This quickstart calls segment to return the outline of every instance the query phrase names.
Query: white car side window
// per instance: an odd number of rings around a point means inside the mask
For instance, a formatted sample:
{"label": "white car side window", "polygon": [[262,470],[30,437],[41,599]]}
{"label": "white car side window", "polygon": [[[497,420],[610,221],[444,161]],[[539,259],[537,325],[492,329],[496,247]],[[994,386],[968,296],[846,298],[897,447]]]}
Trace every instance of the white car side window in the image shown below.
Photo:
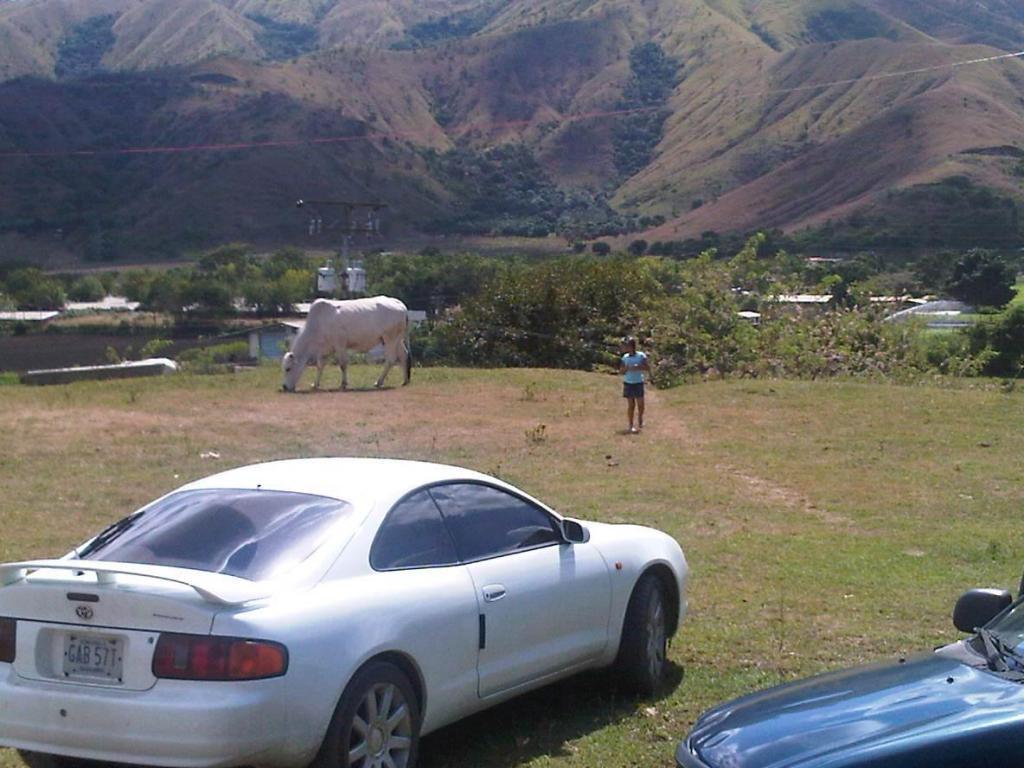
{"label": "white car side window", "polygon": [[499,489],[486,485],[474,483],[459,483],[431,487],[430,493],[441,509],[461,561],[467,562],[560,542],[561,536],[554,521],[548,513],[523,499]]}
{"label": "white car side window", "polygon": [[455,564],[457,560],[454,546],[437,507],[427,491],[419,491],[407,497],[395,505],[383,523],[371,550],[371,566],[377,570],[390,570]]}

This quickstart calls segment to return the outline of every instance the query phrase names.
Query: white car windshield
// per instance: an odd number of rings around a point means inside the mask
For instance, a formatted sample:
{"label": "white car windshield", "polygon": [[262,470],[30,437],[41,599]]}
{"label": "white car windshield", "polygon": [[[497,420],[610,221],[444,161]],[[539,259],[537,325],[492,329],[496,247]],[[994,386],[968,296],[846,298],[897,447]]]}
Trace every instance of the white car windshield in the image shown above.
{"label": "white car windshield", "polygon": [[269,579],[303,562],[321,545],[328,531],[354,510],[351,505],[341,500],[293,492],[212,489],[184,491],[172,494],[110,526],[81,548],[76,556],[85,559],[180,567],[226,574],[257,581]]}

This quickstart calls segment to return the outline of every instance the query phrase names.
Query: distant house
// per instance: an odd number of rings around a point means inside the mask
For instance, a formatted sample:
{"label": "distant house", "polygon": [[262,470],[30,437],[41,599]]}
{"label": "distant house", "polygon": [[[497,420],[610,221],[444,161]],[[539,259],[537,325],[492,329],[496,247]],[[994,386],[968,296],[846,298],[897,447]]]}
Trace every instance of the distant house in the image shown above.
{"label": "distant house", "polygon": [[830,294],[781,294],[771,298],[776,303],[803,306],[823,306],[832,302],[835,298]]}
{"label": "distant house", "polygon": [[826,311],[835,305],[834,297],[830,294],[780,294],[764,298],[767,303],[774,304],[778,311],[800,314],[815,313]]}
{"label": "distant house", "polygon": [[109,295],[104,297],[101,301],[93,302],[67,302],[65,305],[65,312],[130,312],[135,311],[141,306],[139,302],[128,300],[126,297]]}
{"label": "distant house", "polygon": [[287,319],[264,325],[249,331],[249,357],[255,360],[265,359],[280,360],[289,348],[293,339],[302,329],[305,325],[305,320],[299,319]]}
{"label": "distant house", "polygon": [[0,323],[21,323],[32,324],[36,323],[43,324],[47,323],[60,315],[60,311],[30,311],[14,310],[12,311],[0,311]]}
{"label": "distant house", "polygon": [[975,308],[960,301],[954,300],[938,300],[921,304],[895,313],[886,318],[888,321],[902,322],[914,319],[924,321],[928,329],[955,329],[969,327],[972,323],[968,316],[976,312]]}

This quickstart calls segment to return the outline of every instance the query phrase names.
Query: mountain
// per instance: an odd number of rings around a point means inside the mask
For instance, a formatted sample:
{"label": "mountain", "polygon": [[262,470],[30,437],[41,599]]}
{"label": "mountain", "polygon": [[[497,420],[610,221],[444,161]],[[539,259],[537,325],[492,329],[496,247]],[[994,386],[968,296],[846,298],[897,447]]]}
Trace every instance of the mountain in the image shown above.
{"label": "mountain", "polygon": [[303,196],[387,201],[391,233],[621,235],[681,241],[709,230],[728,232],[770,227],[831,233],[832,240],[881,246],[1015,244],[1022,239],[1016,208],[1024,194],[1024,62],[1012,56],[968,65],[1024,49],[1024,7],[1010,0],[501,0],[20,0],[0,5],[0,258],[62,251],[95,258],[152,253],[168,254],[229,239],[269,243],[294,240],[305,220],[291,203]]}

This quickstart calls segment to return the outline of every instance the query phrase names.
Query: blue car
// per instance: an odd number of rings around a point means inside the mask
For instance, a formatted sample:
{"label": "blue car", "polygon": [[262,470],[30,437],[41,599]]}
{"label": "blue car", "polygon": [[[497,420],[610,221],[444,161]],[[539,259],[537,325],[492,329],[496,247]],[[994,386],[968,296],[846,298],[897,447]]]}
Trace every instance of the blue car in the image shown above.
{"label": "blue car", "polygon": [[970,590],[958,600],[953,616],[955,626],[973,636],[918,657],[831,673],[761,691],[718,706],[704,713],[678,748],[675,761],[682,768],[933,768],[940,765],[958,768],[1013,768],[1024,763],[1024,599],[1013,603],[1007,590]]}

